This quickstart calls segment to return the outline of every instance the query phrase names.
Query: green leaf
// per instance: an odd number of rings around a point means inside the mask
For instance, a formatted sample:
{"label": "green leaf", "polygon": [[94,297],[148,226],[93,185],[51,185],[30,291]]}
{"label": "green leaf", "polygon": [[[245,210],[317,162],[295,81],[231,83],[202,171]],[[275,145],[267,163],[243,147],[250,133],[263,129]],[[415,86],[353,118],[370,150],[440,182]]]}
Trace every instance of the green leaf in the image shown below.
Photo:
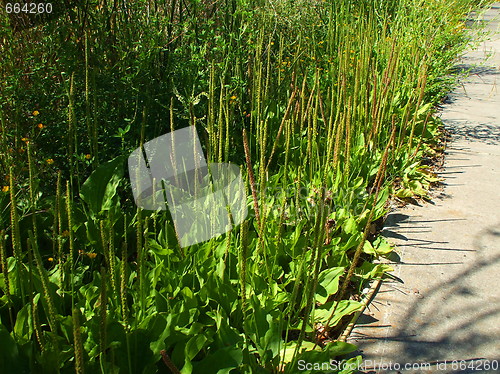
{"label": "green leaf", "polygon": [[363,252],[372,255],[377,256],[386,255],[392,252],[393,248],[390,243],[388,243],[386,239],[382,237],[378,237],[378,238],[374,240],[373,244],[368,241],[365,241],[363,249]]}
{"label": "green leaf", "polygon": [[191,338],[187,343],[185,349],[186,360],[191,360],[200,352],[207,340],[207,336],[201,334]]}
{"label": "green leaf", "polygon": [[[389,188],[385,188],[381,191],[380,191],[376,205],[374,208],[375,211],[383,211],[383,209],[389,197]],[[373,218],[375,219],[379,218],[378,216],[376,217]]]}
{"label": "green leaf", "polygon": [[243,358],[243,353],[241,349],[234,347],[228,347],[217,350],[215,353],[209,355],[198,364],[194,364],[193,374],[204,374],[208,373],[219,374],[229,374],[231,370],[236,368],[241,365]]}
{"label": "green leaf", "polygon": [[28,373],[27,367],[23,368],[24,360],[20,360],[18,346],[6,328],[6,327],[0,324],[0,368],[2,368],[2,372],[9,373]]}
{"label": "green leaf", "polygon": [[92,213],[95,215],[102,211],[110,209],[114,204],[114,198],[116,195],[116,191],[121,179],[124,174],[124,169],[123,167],[125,156],[120,156],[99,166],[89,177],[83,184],[80,191],[80,196],[88,205]]}
{"label": "green leaf", "polygon": [[363,359],[361,355],[358,355],[358,356],[351,358],[347,360],[343,360],[339,366],[342,370],[340,370],[338,374],[347,374],[358,373],[361,366],[363,362]]}
{"label": "green leaf", "polygon": [[376,255],[375,249],[373,247],[371,243],[367,240],[364,243],[363,248],[363,252],[368,254],[375,255]]}
{"label": "green leaf", "polygon": [[303,343],[302,346],[309,349],[299,354],[295,363],[296,367],[292,368],[290,366],[291,359],[289,353],[284,357],[290,360],[284,362],[288,364],[285,370],[286,373],[292,373],[299,372],[303,374],[307,373],[311,374],[315,373],[319,374],[330,373],[338,373],[340,368],[343,371],[339,371],[344,374],[351,373],[355,373],[360,365],[356,365],[358,358],[354,358],[355,362],[351,359],[347,361],[342,360],[341,362],[332,361],[333,358],[350,353],[356,350],[356,346],[347,343],[335,341],[330,343],[322,350],[317,349],[313,350],[311,349],[312,343]]}
{"label": "green leaf", "polygon": [[409,189],[405,188],[401,189],[400,188],[397,192],[396,190],[395,196],[402,198],[408,198],[414,196],[413,192]]}
{"label": "green leaf", "polygon": [[166,248],[158,244],[159,243],[155,240],[150,238],[148,240],[148,248],[154,253],[159,256],[170,255],[174,253],[173,249],[169,248]]}
{"label": "green leaf", "polygon": [[334,309],[336,310],[333,317],[330,322],[330,326],[335,326],[339,322],[341,318],[345,316],[353,313],[359,310],[363,307],[363,303],[351,300],[341,300],[336,308],[335,308],[336,302],[329,302],[320,307],[316,309],[314,315],[316,323],[317,322],[325,324],[328,320],[330,316]]}
{"label": "green leaf", "polygon": [[425,196],[427,195],[427,191],[425,190],[420,182],[416,180],[412,180],[409,182],[409,186],[412,191],[415,195],[421,196]]}
{"label": "green leaf", "polygon": [[422,106],[422,108],[421,106],[417,112],[417,117],[427,113],[428,110],[432,107],[433,103],[427,103]]}
{"label": "green leaf", "polygon": [[[171,329],[167,322],[167,315],[164,313],[158,313],[146,318],[147,322],[146,328],[150,341],[149,345],[152,352],[157,355],[164,347],[164,342],[166,338],[170,335]],[[141,325],[145,323],[143,322]]]}
{"label": "green leaf", "polygon": [[[294,341],[287,343],[285,347],[281,350],[281,355],[283,363],[288,363],[292,361],[296,347],[297,343]],[[304,341],[301,346],[301,350],[299,352],[306,350],[306,351],[319,350],[320,350],[320,347],[311,342],[305,341]]]}
{"label": "green leaf", "polygon": [[363,234],[360,232],[356,232],[350,236],[346,243],[342,245],[341,250],[342,251],[346,251],[354,247],[357,247],[358,245],[361,241],[363,237]]}
{"label": "green leaf", "polygon": [[349,234],[353,234],[360,230],[358,230],[358,226],[356,221],[351,215],[345,222],[343,226],[344,231]]}
{"label": "green leaf", "polygon": [[185,356],[185,362],[183,367],[181,370],[181,374],[188,374],[192,373],[193,366],[191,362],[201,350],[207,341],[207,337],[201,334],[200,335],[194,336],[188,341],[186,345],[184,350]]}
{"label": "green leaf", "polygon": [[334,268],[327,269],[320,273],[318,277],[318,284],[316,296],[316,301],[321,304],[324,304],[327,300],[329,296],[336,293],[338,289],[339,283],[340,278],[344,272],[344,267],[336,267]]}
{"label": "green leaf", "polygon": [[383,274],[383,273],[393,271],[393,269],[390,265],[386,264],[373,264],[369,262],[365,261],[361,266],[356,269],[356,275],[357,275],[364,279],[368,279],[375,278]]}
{"label": "green leaf", "polygon": [[217,325],[217,333],[215,336],[215,341],[218,347],[223,348],[229,346],[233,347],[237,346],[241,343],[243,343],[243,336],[239,334],[238,330],[233,327],[229,326],[227,317],[221,316]]}
{"label": "green leaf", "polygon": [[380,236],[373,242],[373,245],[378,255],[386,255],[392,252],[394,248],[384,237]]}
{"label": "green leaf", "polygon": [[18,313],[13,331],[15,336],[17,340],[21,345],[27,343],[31,338],[33,331],[33,323],[31,313],[31,304],[26,304]]}
{"label": "green leaf", "polygon": [[333,341],[335,342],[328,343],[324,349],[326,351],[327,351],[331,358],[336,357],[354,352],[357,348],[355,345],[340,341]]}

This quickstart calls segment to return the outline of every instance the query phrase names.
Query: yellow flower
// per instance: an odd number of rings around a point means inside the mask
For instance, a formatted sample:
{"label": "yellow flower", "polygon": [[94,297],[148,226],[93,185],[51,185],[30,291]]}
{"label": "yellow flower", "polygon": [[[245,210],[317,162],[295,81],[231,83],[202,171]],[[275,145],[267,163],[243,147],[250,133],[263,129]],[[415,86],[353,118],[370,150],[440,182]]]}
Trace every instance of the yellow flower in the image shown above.
{"label": "yellow flower", "polygon": [[40,123],[36,126],[40,129],[43,129],[45,126],[41,123]]}
{"label": "yellow flower", "polygon": [[86,154],[85,157],[87,160],[91,159],[92,156],[90,154]]}
{"label": "yellow flower", "polygon": [[52,165],[54,162],[54,160],[50,158],[46,160],[47,164]]}
{"label": "yellow flower", "polygon": [[68,230],[64,230],[61,234],[61,236],[66,237],[70,236],[69,235],[69,231]]}
{"label": "yellow flower", "polygon": [[48,259],[49,262],[53,262],[54,260],[54,258],[50,257]]}
{"label": "yellow flower", "polygon": [[27,144],[29,141],[29,139],[24,137],[21,139],[21,140]]}
{"label": "yellow flower", "polygon": [[232,100],[238,99],[237,98],[237,96],[234,95],[229,98]]}
{"label": "yellow flower", "polygon": [[87,256],[91,259],[95,259],[97,255],[96,253],[87,253]]}
{"label": "yellow flower", "polygon": [[10,189],[8,185],[6,185],[2,187],[2,192],[8,192],[9,190]]}
{"label": "yellow flower", "polygon": [[32,112],[33,117],[34,116],[35,116],[39,115],[39,111],[35,110]]}
{"label": "yellow flower", "polygon": [[274,45],[274,42],[269,43],[272,45]]}

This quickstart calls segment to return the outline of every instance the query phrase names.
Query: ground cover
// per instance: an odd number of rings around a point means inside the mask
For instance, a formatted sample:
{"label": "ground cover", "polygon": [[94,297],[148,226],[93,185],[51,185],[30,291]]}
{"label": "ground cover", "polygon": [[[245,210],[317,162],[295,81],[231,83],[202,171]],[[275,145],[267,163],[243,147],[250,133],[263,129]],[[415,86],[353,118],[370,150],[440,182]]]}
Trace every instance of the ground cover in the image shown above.
{"label": "ground cover", "polygon": [[[447,73],[467,42],[464,32],[466,14],[480,3],[467,0],[334,1],[101,1],[76,5],[60,2],[57,16],[31,21],[28,14],[0,14],[0,75],[0,253],[1,257],[0,366],[10,373],[81,373],[264,373],[325,372],[325,368],[298,368],[304,362],[338,362],[356,364],[361,358],[341,359],[356,347],[336,340],[352,314],[364,307],[360,299],[369,281],[381,277],[390,267],[372,261],[393,251],[390,245],[377,234],[390,195],[403,199],[426,195],[426,188],[437,179],[422,161],[440,152],[439,121],[432,116],[435,104],[454,81]],[[244,172],[249,217],[228,234],[185,248],[179,247],[170,215],[165,211],[148,211],[135,207],[126,166],[127,156],[139,146],[163,133],[195,125],[208,161],[239,164]]]}

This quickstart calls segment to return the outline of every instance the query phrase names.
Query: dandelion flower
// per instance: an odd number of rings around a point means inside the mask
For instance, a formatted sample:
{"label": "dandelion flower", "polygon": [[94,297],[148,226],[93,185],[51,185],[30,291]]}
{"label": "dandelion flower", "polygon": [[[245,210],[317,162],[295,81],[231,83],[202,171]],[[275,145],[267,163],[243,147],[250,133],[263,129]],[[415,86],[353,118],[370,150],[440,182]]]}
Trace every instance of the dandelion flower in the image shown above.
{"label": "dandelion flower", "polygon": [[87,253],[87,256],[91,259],[95,259],[97,255],[96,253]]}
{"label": "dandelion flower", "polygon": [[45,126],[41,123],[40,123],[36,126],[40,129],[43,129]]}
{"label": "dandelion flower", "polygon": [[47,164],[52,165],[54,162],[54,160],[50,158],[46,160]]}
{"label": "dandelion flower", "polygon": [[90,154],[86,154],[85,157],[87,160],[91,159],[92,156]]}
{"label": "dandelion flower", "polygon": [[232,100],[234,100],[238,97],[234,95],[229,98]]}
{"label": "dandelion flower", "polygon": [[49,262],[53,262],[54,260],[54,258],[50,257],[48,259]]}
{"label": "dandelion flower", "polygon": [[26,143],[26,145],[29,141],[29,139],[25,137],[24,137],[20,140]]}
{"label": "dandelion flower", "polygon": [[35,110],[32,112],[33,117],[34,116],[35,116],[39,115],[39,111]]}
{"label": "dandelion flower", "polygon": [[2,192],[8,192],[9,191],[9,187],[10,186],[6,185],[2,187]]}

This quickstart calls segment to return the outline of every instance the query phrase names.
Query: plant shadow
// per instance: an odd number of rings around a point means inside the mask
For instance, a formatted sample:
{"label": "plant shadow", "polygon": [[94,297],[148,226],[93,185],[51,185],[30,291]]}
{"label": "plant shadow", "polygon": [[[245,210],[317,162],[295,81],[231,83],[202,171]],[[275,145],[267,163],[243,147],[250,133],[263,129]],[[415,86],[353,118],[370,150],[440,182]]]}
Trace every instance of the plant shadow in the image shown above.
{"label": "plant shadow", "polygon": [[[448,360],[445,373],[473,374],[479,370],[486,373],[499,372],[498,366],[488,367],[487,363],[500,363],[500,342],[498,338],[500,330],[500,292],[496,284],[500,270],[500,222],[475,234],[473,248],[468,250],[476,252],[474,261],[445,281],[439,282],[428,290],[420,297],[407,299],[411,304],[398,327],[394,324],[387,330],[387,334],[380,334],[374,337],[363,333],[363,327],[356,338],[366,352],[372,346],[384,342],[392,345],[397,341],[397,360],[392,362],[407,363],[431,363],[433,369],[444,367],[443,361]],[[464,360],[464,364],[460,366],[460,361],[454,366],[451,360]],[[375,371],[365,368],[364,374],[386,371]],[[371,307],[378,309],[376,297]],[[366,360],[373,360],[375,357],[362,357]],[[405,369],[405,373],[420,372]],[[396,223],[401,223],[400,217],[396,217]],[[390,292],[401,291],[394,287]]]}

